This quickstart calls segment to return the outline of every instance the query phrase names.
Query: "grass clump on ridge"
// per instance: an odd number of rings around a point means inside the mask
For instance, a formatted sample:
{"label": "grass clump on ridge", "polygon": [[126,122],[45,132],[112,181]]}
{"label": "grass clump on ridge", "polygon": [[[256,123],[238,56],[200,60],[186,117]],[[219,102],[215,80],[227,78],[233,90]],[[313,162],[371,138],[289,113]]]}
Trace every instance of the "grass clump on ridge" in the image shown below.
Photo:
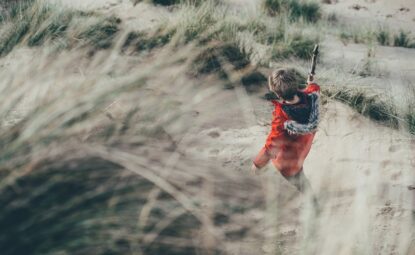
{"label": "grass clump on ridge", "polygon": [[326,96],[344,103],[348,105],[359,113],[375,121],[386,125],[391,127],[398,128],[398,114],[397,110],[392,101],[393,100],[388,100],[388,98],[372,90],[361,88],[354,88],[332,86],[323,88],[322,93]]}
{"label": "grass clump on ridge", "polygon": [[1,33],[0,40],[0,57],[8,54],[16,45],[21,44],[26,45],[30,47],[39,46],[48,41],[54,41],[58,39],[61,44],[68,48],[79,45],[86,46],[90,46],[96,49],[104,49],[110,47],[115,36],[119,29],[118,26],[121,20],[114,17],[101,17],[94,13],[88,13],[77,11],[70,9],[60,9],[56,6],[40,2],[35,1],[30,4],[24,5],[15,4],[13,13],[19,12],[8,16],[2,24],[0,28]]}
{"label": "grass clump on ridge", "polygon": [[409,85],[407,91],[407,96],[406,100],[407,100],[406,106],[404,110],[404,121],[408,127],[408,131],[413,135],[415,135],[415,88],[411,85]]}
{"label": "grass clump on ridge", "polygon": [[388,46],[390,43],[390,31],[386,29],[380,29],[376,35],[377,42],[381,45],[384,46]]}
{"label": "grass clump on ridge", "polygon": [[90,25],[83,28],[76,39],[83,40],[85,45],[90,45],[94,48],[99,49],[106,49],[112,46],[112,43],[118,31],[118,25],[122,22],[119,18],[112,16],[105,18],[98,18],[93,21]]}
{"label": "grass clump on ridge", "polygon": [[23,11],[32,6],[35,1],[36,0],[9,0],[7,1],[1,1],[0,4],[0,24],[5,21],[14,18],[19,15]]}
{"label": "grass clump on ridge", "polygon": [[179,42],[185,43],[195,40],[202,44],[211,41],[217,41],[239,45],[241,51],[249,55],[255,55],[256,47],[265,47],[269,53],[261,57],[261,61],[267,62],[271,61],[274,57],[282,58],[297,57],[303,59],[308,59],[310,50],[319,39],[304,34],[290,32],[293,30],[299,30],[300,24],[287,22],[277,19],[268,17],[260,16],[246,18],[243,14],[240,16],[231,15],[228,10],[220,5],[210,3],[197,7],[186,7],[181,10],[182,14],[177,23],[172,25],[176,31],[176,37]]}
{"label": "grass clump on ridge", "polygon": [[141,2],[148,2],[157,5],[168,6],[182,4],[193,4],[197,5],[202,3],[202,0],[131,0],[131,2],[135,5]]}
{"label": "grass clump on ridge", "polygon": [[407,93],[409,97],[406,107],[402,108],[398,108],[391,98],[373,89],[351,87],[325,86],[321,92],[327,97],[341,102],[346,104],[361,114],[377,122],[393,128],[404,127],[410,134],[415,135],[415,90],[410,87]]}
{"label": "grass clump on ridge", "polygon": [[132,52],[150,51],[155,48],[163,46],[170,42],[172,37],[174,34],[174,30],[168,31],[162,31],[162,30],[155,33],[151,34],[143,32],[129,32],[126,39],[123,44],[122,51],[125,52],[131,49]]}
{"label": "grass clump on ridge", "polygon": [[268,15],[275,16],[283,14],[287,14],[291,21],[296,21],[301,19],[307,22],[314,22],[318,21],[321,17],[321,12],[320,5],[316,2],[293,0],[264,0],[262,4],[264,10]]}
{"label": "grass clump on ridge", "polygon": [[393,46],[397,47],[414,48],[415,48],[415,44],[410,37],[410,32],[406,32],[402,30],[399,33],[394,35],[393,44]]}
{"label": "grass clump on ridge", "polygon": [[233,44],[225,44],[222,43],[208,47],[198,55],[196,57],[193,62],[192,68],[192,72],[194,75],[203,74],[219,73],[220,77],[226,77],[226,73],[223,68],[224,63],[230,63],[235,70],[238,70],[245,67],[250,63],[248,55],[240,50],[238,46]]}
{"label": "grass clump on ridge", "polygon": [[317,42],[317,39],[311,39],[304,36],[300,34],[296,34],[286,42],[279,45],[277,44],[274,48],[273,46],[272,57],[275,59],[287,58],[291,56],[296,57],[300,59],[309,59],[311,56],[314,47]]}
{"label": "grass clump on ridge", "polygon": [[415,111],[413,110],[415,106],[411,106],[411,107],[408,112],[405,116],[405,119],[407,122],[409,132],[413,135],[415,135]]}
{"label": "grass clump on ridge", "polygon": [[340,39],[346,44],[346,43],[351,41],[355,43],[377,43],[383,46],[399,47],[410,48],[415,48],[415,38],[410,37],[410,32],[408,32],[401,30],[398,32],[393,32],[386,28],[382,27],[377,29],[371,28],[362,29],[358,28],[343,28],[339,34]]}

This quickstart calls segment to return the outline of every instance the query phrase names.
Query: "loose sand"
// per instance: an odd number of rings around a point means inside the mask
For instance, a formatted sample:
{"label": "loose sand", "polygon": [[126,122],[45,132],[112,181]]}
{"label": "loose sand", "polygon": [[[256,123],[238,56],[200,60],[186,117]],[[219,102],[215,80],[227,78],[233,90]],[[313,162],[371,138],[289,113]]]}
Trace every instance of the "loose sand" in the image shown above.
{"label": "loose sand", "polygon": [[[252,206],[242,213],[235,213],[230,223],[217,227],[219,232],[228,233],[235,231],[235,225],[247,230],[243,238],[226,241],[226,251],[230,254],[275,254],[278,250],[282,254],[298,254],[303,249],[321,254],[415,254],[413,213],[415,208],[415,192],[407,187],[415,184],[415,141],[406,133],[378,125],[359,115],[349,108],[337,102],[329,102],[324,108],[324,117],[309,156],[305,163],[305,172],[321,202],[323,210],[320,217],[311,218],[307,205],[303,203],[302,196],[281,177],[270,165],[262,176],[252,176],[249,172],[251,160],[260,149],[270,128],[271,106],[256,95],[247,94],[243,89],[214,92],[211,97],[202,99],[199,103],[194,103],[188,115],[182,117],[194,127],[185,132],[172,126],[165,129],[173,138],[181,141],[177,149],[183,160],[196,158],[209,162],[217,177],[216,183],[223,192],[223,201],[229,201],[225,196],[232,198],[235,203],[255,205],[255,201],[266,199],[266,211]],[[390,1],[357,1],[340,1],[324,8],[330,11],[338,12],[346,18],[361,19],[378,22],[385,21],[392,26],[398,25],[413,30],[415,7],[412,0]],[[165,9],[142,4],[132,7],[129,1],[83,1],[70,1],[71,5],[82,9],[87,8],[124,13],[128,20],[147,20],[144,26],[151,26],[151,20],[171,14]],[[406,70],[413,62],[414,50],[380,47],[379,60],[391,74],[388,78],[392,84],[413,76],[413,70]],[[364,56],[366,45],[341,45],[334,41],[325,41],[326,49],[332,53],[326,54],[328,65],[335,62],[346,67],[355,61],[361,61]],[[178,100],[185,104],[189,95],[176,95]],[[357,11],[348,7],[357,4],[367,7]],[[164,164],[168,157],[164,154],[158,156]],[[226,182],[221,182],[221,175],[226,176]],[[401,11],[401,6],[411,9]],[[404,69],[408,76],[402,76]]]}

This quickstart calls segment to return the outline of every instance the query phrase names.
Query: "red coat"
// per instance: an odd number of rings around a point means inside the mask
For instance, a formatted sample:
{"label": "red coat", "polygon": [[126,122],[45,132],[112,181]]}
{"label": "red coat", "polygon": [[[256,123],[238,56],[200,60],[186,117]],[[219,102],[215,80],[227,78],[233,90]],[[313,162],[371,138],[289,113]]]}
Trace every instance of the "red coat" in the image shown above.
{"label": "red coat", "polygon": [[[282,109],[282,104],[277,101],[271,101],[275,105],[275,109],[273,113],[272,126],[271,131],[264,146],[256,157],[253,162],[258,168],[262,168],[271,160],[275,167],[285,176],[293,176],[302,170],[303,163],[310,150],[315,133],[311,133],[304,135],[289,135],[287,131],[284,128],[284,122],[291,119]],[[307,94],[320,91],[320,87],[317,84],[313,83],[308,85],[304,92]]]}

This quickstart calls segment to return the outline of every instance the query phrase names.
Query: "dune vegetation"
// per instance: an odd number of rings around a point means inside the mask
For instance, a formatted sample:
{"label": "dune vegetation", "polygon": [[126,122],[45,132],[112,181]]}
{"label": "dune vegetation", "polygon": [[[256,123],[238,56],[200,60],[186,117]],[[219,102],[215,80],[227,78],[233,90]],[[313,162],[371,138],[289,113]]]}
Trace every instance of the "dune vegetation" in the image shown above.
{"label": "dune vegetation", "polygon": [[[166,6],[174,5],[174,19],[156,24],[152,29],[140,30],[127,29],[121,17],[100,12],[77,10],[40,1],[15,1],[1,7],[0,40],[0,57],[5,61],[0,73],[3,78],[0,82],[1,97],[0,114],[3,120],[0,131],[0,202],[2,209],[0,216],[0,250],[2,255],[26,254],[225,254],[229,249],[264,233],[256,229],[255,210],[262,209],[270,214],[268,198],[246,190],[260,188],[243,177],[219,169],[202,155],[187,155],[178,149],[193,145],[187,138],[200,127],[212,125],[206,119],[198,122],[190,118],[199,114],[195,108],[224,94],[224,89],[243,89],[243,93],[263,95],[268,72],[273,64],[288,61],[308,61],[313,47],[321,39],[316,31],[324,20],[318,2],[263,0],[261,15],[234,14],[219,1],[143,1],[152,4]],[[350,106],[362,115],[394,128],[403,126],[415,135],[415,107],[400,109],[382,91],[355,87],[328,86],[323,92],[326,100],[337,100]],[[404,33],[393,37],[386,32],[377,35],[380,44],[406,47],[411,43]],[[305,248],[313,245],[312,238],[303,242]],[[282,245],[275,248],[276,254],[283,253]],[[245,213],[253,211],[247,221]],[[131,1],[131,6],[142,1]],[[206,136],[218,136],[213,132]]]}

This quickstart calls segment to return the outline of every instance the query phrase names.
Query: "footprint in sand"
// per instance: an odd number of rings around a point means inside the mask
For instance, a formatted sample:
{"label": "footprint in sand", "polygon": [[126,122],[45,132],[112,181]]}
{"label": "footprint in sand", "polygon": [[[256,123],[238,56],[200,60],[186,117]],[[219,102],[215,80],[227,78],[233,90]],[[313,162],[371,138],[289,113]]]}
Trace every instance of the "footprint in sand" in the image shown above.
{"label": "footprint in sand", "polygon": [[399,10],[399,11],[404,12],[408,12],[411,10],[409,8],[405,7],[401,7]]}
{"label": "footprint in sand", "polygon": [[391,145],[388,150],[390,151],[388,152],[395,152],[399,150],[400,148],[400,146],[398,145]]}
{"label": "footprint in sand", "polygon": [[217,131],[212,131],[208,133],[208,137],[209,136],[213,138],[217,138],[220,137],[220,133]]}
{"label": "footprint in sand", "polygon": [[219,154],[220,150],[218,149],[213,149],[209,151],[209,154],[212,156],[217,156]]}

